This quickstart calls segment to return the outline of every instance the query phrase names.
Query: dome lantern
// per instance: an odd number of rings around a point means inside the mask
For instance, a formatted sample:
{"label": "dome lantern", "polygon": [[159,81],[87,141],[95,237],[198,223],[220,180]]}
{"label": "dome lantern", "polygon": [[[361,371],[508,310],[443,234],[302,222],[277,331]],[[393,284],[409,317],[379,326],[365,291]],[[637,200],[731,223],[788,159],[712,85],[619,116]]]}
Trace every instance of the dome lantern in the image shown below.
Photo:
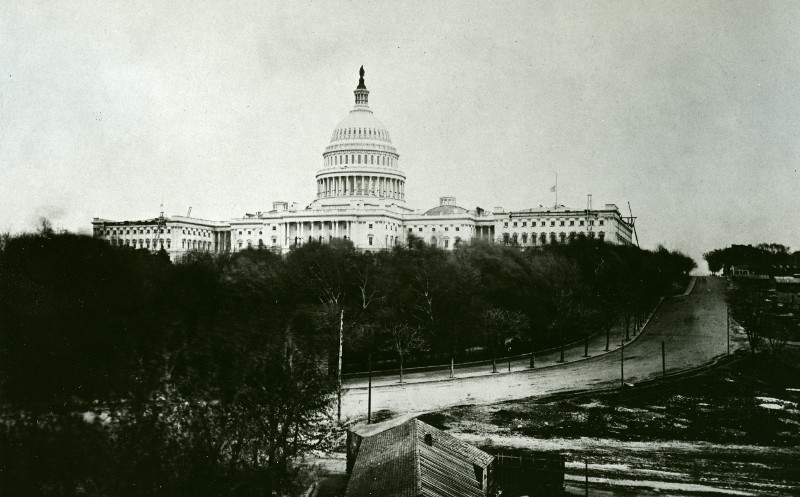
{"label": "dome lantern", "polygon": [[368,107],[368,96],[369,92],[365,86],[364,77],[365,72],[362,64],[359,71],[360,77],[358,86],[354,92],[355,96],[355,103],[357,107],[361,106]]}

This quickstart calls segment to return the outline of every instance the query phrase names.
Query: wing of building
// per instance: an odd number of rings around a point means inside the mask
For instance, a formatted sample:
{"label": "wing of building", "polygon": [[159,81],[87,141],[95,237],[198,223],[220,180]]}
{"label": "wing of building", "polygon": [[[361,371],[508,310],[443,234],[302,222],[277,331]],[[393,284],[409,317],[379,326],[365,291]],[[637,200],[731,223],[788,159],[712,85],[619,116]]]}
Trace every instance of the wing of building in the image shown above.
{"label": "wing of building", "polygon": [[250,213],[227,221],[212,221],[183,216],[173,216],[134,221],[118,221],[96,218],[92,221],[94,236],[108,240],[112,244],[154,250],[165,249],[173,261],[190,250],[222,252],[256,248],[285,252],[296,246],[314,241],[324,243],[334,238],[349,239],[360,250],[382,250],[405,242],[411,233],[429,244],[445,249],[453,249],[457,244],[480,239],[527,246],[566,242],[575,237],[597,238],[611,243],[631,244],[633,231],[632,218],[624,218],[615,204],[607,204],[601,209],[571,209],[561,205],[508,211],[500,207],[488,210],[478,208],[471,210],[458,206],[454,197],[441,196],[439,206],[423,211],[414,210],[405,204],[406,177],[399,165],[399,155],[384,124],[375,117],[368,104],[369,93],[364,82],[364,72],[362,66],[353,109],[335,128],[323,155],[322,168],[316,172],[316,199],[304,208],[282,201],[274,201],[270,211]]}

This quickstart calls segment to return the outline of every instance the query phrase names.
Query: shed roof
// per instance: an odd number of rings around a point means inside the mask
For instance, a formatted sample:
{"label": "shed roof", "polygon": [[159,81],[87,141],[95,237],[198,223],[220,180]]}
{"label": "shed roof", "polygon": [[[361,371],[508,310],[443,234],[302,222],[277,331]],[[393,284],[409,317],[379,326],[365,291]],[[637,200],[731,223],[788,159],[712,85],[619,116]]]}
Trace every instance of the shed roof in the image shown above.
{"label": "shed roof", "polygon": [[[492,456],[417,419],[413,419],[364,438],[361,443],[345,497],[377,496],[394,497],[414,497],[418,496],[433,497],[477,497],[486,495],[475,472],[476,466],[484,470],[494,460]],[[430,435],[430,446],[426,441],[426,435]]]}

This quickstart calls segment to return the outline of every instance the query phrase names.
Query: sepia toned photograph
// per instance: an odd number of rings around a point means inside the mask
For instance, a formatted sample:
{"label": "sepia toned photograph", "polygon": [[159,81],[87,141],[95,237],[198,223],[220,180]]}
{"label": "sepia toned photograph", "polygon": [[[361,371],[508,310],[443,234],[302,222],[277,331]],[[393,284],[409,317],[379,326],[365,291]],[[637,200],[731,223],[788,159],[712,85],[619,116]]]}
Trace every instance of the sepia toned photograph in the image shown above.
{"label": "sepia toned photograph", "polygon": [[417,497],[619,497],[800,496],[800,2],[739,0],[439,1],[60,1],[5,0],[0,12],[0,496]]}

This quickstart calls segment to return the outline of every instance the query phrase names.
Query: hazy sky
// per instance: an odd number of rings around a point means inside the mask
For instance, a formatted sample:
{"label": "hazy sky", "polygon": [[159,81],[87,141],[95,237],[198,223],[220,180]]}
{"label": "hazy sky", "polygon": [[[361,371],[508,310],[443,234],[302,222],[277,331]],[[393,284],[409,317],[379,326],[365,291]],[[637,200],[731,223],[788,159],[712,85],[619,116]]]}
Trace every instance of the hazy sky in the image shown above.
{"label": "hazy sky", "polygon": [[164,2],[27,2],[11,0],[0,3],[0,231],[31,230],[40,216],[49,216],[57,227],[89,233],[93,216],[120,220],[156,217],[162,197],[168,213],[222,220],[269,208],[275,199],[308,204],[316,193],[314,176],[335,125],[352,107],[359,66],[364,64],[371,108],[390,130],[407,178],[408,203],[420,209],[435,206],[440,195],[455,195],[461,206],[523,208],[554,203],[549,189],[558,173],[559,202],[582,209],[590,192],[595,206],[615,202],[625,214],[631,202],[642,246],[681,249],[699,260],[703,251],[733,243],[779,242],[800,250],[800,2],[464,2]]}

